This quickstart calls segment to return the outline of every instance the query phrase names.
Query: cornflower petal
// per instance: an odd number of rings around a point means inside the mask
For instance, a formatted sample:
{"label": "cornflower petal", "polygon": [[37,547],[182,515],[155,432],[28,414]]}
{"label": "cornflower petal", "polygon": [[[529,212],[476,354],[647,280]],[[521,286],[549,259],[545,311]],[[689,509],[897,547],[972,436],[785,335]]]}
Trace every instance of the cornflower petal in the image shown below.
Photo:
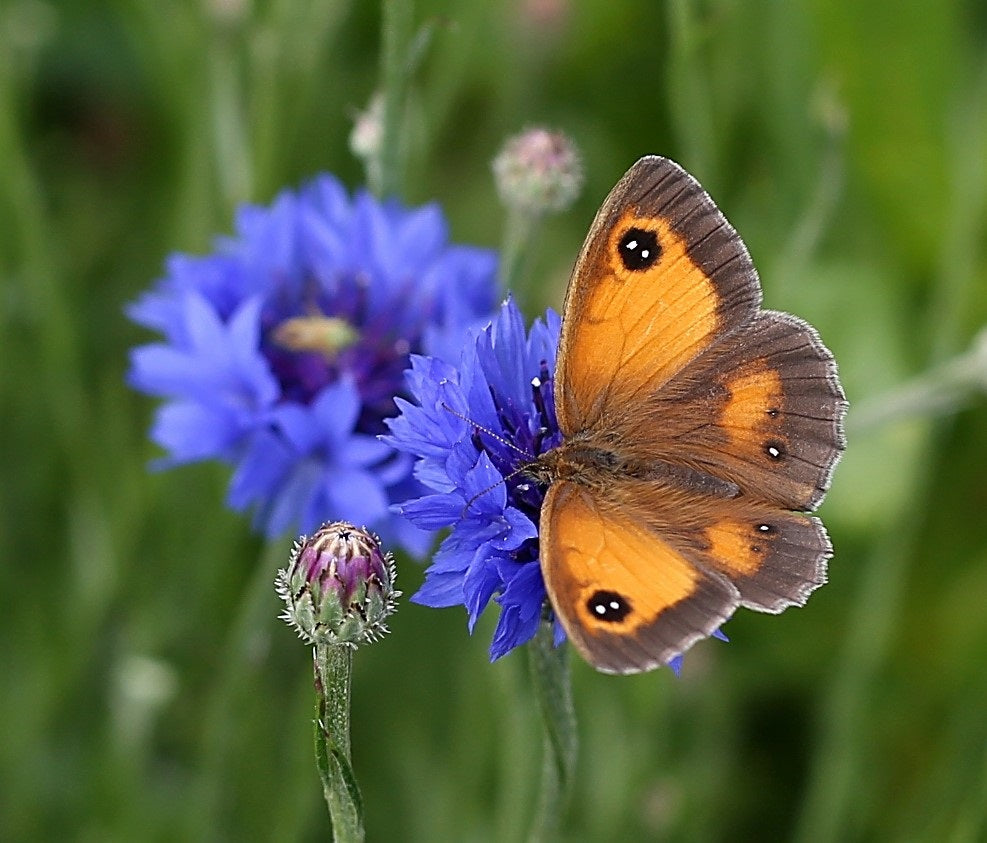
{"label": "cornflower petal", "polygon": [[463,498],[457,494],[436,494],[421,497],[396,506],[396,510],[419,528],[432,531],[436,531],[444,528],[451,522],[462,515],[464,507]]}
{"label": "cornflower petal", "polygon": [[171,452],[169,458],[158,466],[162,468],[202,459],[217,453],[228,453],[236,440],[236,427],[221,409],[190,401],[174,401],[162,408],[155,420],[150,433],[152,441]]}

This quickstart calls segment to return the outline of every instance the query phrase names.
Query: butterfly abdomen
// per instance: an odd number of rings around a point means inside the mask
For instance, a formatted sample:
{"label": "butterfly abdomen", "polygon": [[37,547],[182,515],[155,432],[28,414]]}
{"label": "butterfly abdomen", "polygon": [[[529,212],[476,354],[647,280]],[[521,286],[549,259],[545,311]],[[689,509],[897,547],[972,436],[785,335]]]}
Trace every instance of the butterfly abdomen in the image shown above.
{"label": "butterfly abdomen", "polygon": [[568,480],[587,487],[609,491],[620,478],[651,483],[668,489],[670,493],[686,492],[712,498],[735,498],[740,492],[739,486],[690,466],[652,459],[640,459],[617,448],[601,447],[578,435],[556,448],[540,456],[529,473],[541,482],[547,484],[561,480]]}

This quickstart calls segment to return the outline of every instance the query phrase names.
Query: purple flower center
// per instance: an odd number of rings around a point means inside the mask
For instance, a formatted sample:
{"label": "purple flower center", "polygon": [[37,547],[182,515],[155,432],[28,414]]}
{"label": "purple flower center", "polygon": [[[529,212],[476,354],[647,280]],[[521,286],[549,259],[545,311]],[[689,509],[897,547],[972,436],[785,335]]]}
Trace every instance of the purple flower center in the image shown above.
{"label": "purple flower center", "polygon": [[356,428],[359,432],[374,435],[386,432],[382,419],[395,415],[394,396],[404,394],[403,372],[407,365],[408,353],[420,351],[421,332],[417,330],[410,336],[401,336],[392,321],[382,316],[370,319],[363,304],[363,296],[354,293],[358,284],[340,285],[340,295],[331,299],[326,295],[314,294],[305,302],[275,300],[266,305],[262,314],[262,351],[280,385],[283,400],[309,405],[324,388],[337,381],[344,372],[353,378],[362,402],[361,415]]}

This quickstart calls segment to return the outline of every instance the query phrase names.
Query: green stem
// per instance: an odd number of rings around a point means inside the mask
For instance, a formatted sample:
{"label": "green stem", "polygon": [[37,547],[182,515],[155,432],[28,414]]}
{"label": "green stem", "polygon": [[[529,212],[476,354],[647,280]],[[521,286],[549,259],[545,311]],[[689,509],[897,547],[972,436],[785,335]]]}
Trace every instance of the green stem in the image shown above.
{"label": "green stem", "polygon": [[197,766],[198,776],[194,790],[195,800],[186,813],[190,827],[186,839],[213,839],[222,827],[231,785],[231,755],[236,743],[238,721],[230,716],[256,688],[251,684],[256,675],[255,655],[259,633],[268,628],[275,607],[271,585],[276,567],[275,559],[283,558],[284,549],[279,542],[271,541],[266,547],[241,597],[236,616],[228,631],[222,657],[218,664],[215,678],[204,703],[202,736]]}
{"label": "green stem", "polygon": [[244,99],[237,58],[236,46],[231,32],[221,31],[216,33],[211,45],[210,66],[212,92],[213,148],[221,193],[225,208],[232,209],[239,203],[249,199],[252,192],[252,171],[249,139],[246,130]]}
{"label": "green stem", "polygon": [[508,210],[505,226],[504,244],[501,251],[500,274],[501,291],[505,294],[518,289],[530,264],[542,216],[513,207]]}
{"label": "green stem", "polygon": [[668,15],[669,53],[667,79],[669,83],[667,89],[672,126],[678,147],[686,151],[692,170],[703,174],[705,184],[715,184],[717,180],[714,170],[716,133],[708,73],[708,64],[701,52],[701,5],[694,0],[673,0],[665,6]]}
{"label": "green stem", "polygon": [[363,813],[362,798],[351,766],[350,753],[350,709],[353,648],[347,646],[321,644],[314,647],[314,663],[316,698],[315,745],[316,760],[332,824],[333,838],[338,843],[350,843],[364,840]]}
{"label": "green stem", "polygon": [[413,6],[411,0],[383,0],[382,9],[381,85],[382,89],[381,139],[376,161],[367,169],[371,188],[378,197],[400,196],[403,188],[403,171],[405,158],[404,117],[409,82],[408,49],[412,32]]}
{"label": "green stem", "polygon": [[557,838],[574,776],[578,743],[567,648],[554,646],[552,622],[543,621],[536,636],[529,645],[530,663],[535,690],[542,716],[544,727],[542,783],[539,801],[529,839],[533,841],[549,841]]}
{"label": "green stem", "polygon": [[972,392],[986,389],[985,376],[987,357],[987,337],[980,337],[971,350],[874,398],[863,401],[851,411],[848,421],[851,433],[880,428],[888,423],[901,419],[937,415],[955,409],[965,401]]}

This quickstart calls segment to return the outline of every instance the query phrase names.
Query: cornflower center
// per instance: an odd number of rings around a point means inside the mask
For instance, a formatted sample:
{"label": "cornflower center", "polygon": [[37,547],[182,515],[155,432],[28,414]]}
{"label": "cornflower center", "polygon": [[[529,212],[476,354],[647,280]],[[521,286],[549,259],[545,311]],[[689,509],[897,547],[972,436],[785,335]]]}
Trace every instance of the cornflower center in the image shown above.
{"label": "cornflower center", "polygon": [[348,297],[344,294],[332,302],[310,299],[302,308],[271,305],[265,310],[263,351],[280,385],[283,399],[307,405],[311,403],[325,387],[336,382],[344,375],[351,377],[360,395],[362,407],[356,430],[373,435],[386,432],[382,420],[395,414],[394,396],[404,394],[403,372],[410,352],[419,350],[419,336],[405,337],[397,334],[394,317],[369,315],[361,295]]}

